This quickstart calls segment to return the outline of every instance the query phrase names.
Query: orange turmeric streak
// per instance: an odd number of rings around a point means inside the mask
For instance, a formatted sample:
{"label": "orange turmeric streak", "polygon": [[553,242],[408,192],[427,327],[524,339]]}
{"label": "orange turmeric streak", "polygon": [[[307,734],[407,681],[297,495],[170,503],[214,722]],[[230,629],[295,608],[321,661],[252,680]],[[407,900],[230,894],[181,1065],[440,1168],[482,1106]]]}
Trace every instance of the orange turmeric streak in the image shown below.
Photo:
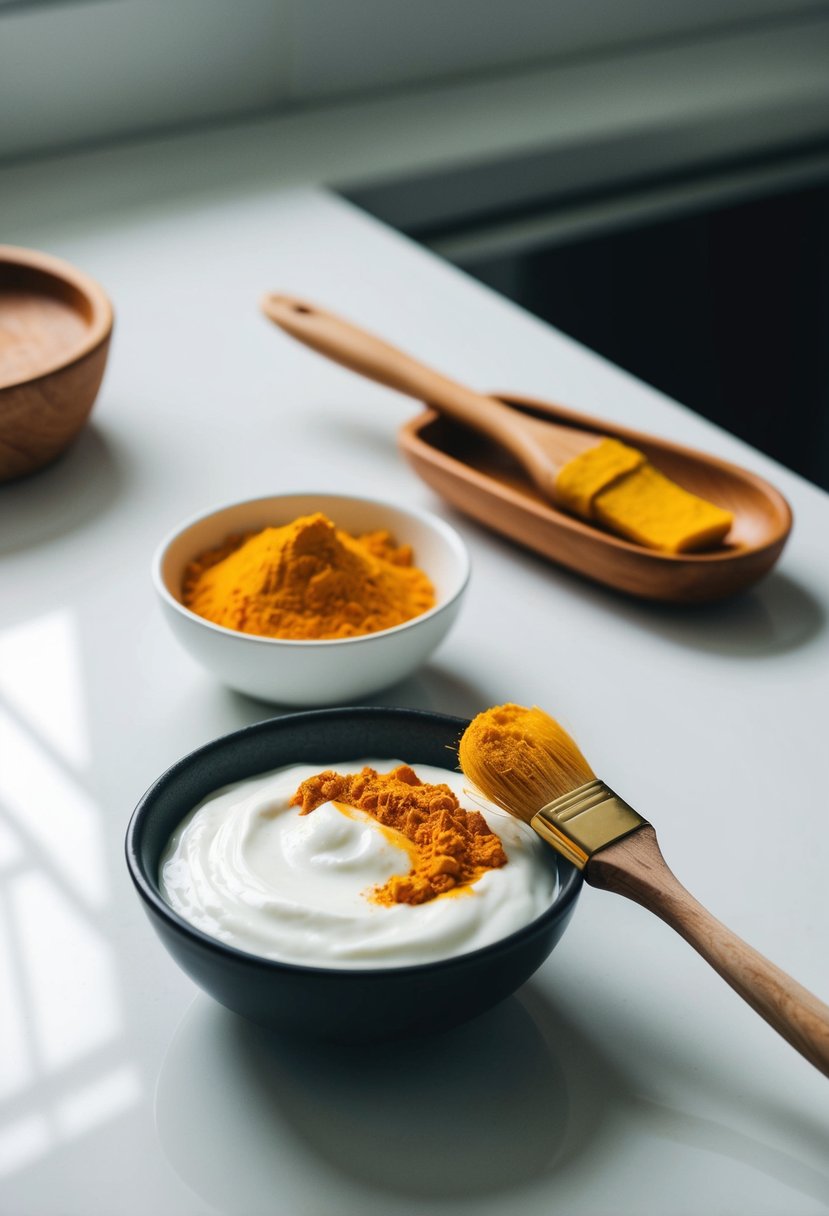
{"label": "orange turmeric streak", "polygon": [[215,624],[247,633],[294,640],[316,640],[353,637],[391,628],[427,611],[435,605],[435,591],[426,574],[415,566],[410,546],[397,546],[388,532],[380,531],[354,537],[338,528],[324,515],[318,512],[281,527],[270,527],[256,533],[228,537],[223,545],[199,555],[185,570],[181,594],[185,606]]}
{"label": "orange turmeric streak", "polygon": [[500,839],[491,830],[480,812],[464,810],[448,785],[423,783],[409,766],[402,765],[384,774],[367,767],[358,774],[341,774],[331,770],[324,771],[302,782],[291,800],[306,815],[328,801],[343,803],[369,813],[382,826],[401,833],[415,847],[409,851],[413,866],[409,874],[392,876],[386,883],[372,890],[370,899],[387,907],[398,903],[421,904],[450,891],[473,883],[489,869],[499,868],[508,862]]}

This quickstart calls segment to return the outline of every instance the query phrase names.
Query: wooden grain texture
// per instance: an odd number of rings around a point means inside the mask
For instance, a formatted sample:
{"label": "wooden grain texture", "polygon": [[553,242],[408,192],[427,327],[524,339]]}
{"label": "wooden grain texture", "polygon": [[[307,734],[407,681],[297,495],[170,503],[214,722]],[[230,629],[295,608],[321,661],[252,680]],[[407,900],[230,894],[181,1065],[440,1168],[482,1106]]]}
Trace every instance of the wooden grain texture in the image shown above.
{"label": "wooden grain texture", "polygon": [[38,251],[0,245],[0,481],[25,475],[48,465],[70,444],[85,424],[99,390],[107,358],[113,322],[111,304],[98,284],[69,264]]}
{"label": "wooden grain texture", "polygon": [[498,401],[454,381],[356,326],[312,304],[284,295],[270,294],[262,300],[263,311],[275,324],[309,347],[360,374],[421,401],[428,401],[443,413],[485,435],[515,457],[545,496],[553,499],[556,476],[564,463],[598,442],[594,435],[580,433],[572,427],[558,426],[511,410]]}
{"label": "wooden grain texture", "polygon": [[761,478],[735,465],[652,436],[573,413],[549,403],[505,393],[501,398],[517,410],[531,410],[561,419],[577,417],[582,425],[620,439],[642,450],[652,463],[678,484],[732,511],[736,520],[726,544],[707,553],[672,554],[651,550],[616,537],[559,510],[543,498],[518,465],[467,428],[457,426],[428,409],[399,430],[400,449],[415,471],[453,506],[494,531],[583,576],[639,598],[682,604],[713,602],[744,591],[769,572],[779,557],[792,528],[792,513],[783,495]]}
{"label": "wooden grain texture", "polygon": [[[443,498],[484,525],[589,578],[635,596],[681,604],[717,600],[744,590],[768,572],[779,556],[792,526],[791,510],[782,495],[762,479],[738,467],[679,445],[570,411],[549,402],[509,395],[485,396],[447,379],[378,339],[311,304],[287,296],[269,295],[261,303],[266,316],[302,343],[356,371],[433,406],[400,430],[400,448],[413,467]],[[676,483],[733,513],[735,521],[725,545],[705,553],[669,554],[641,547],[557,509],[553,500],[556,475],[562,464],[608,435],[642,450],[652,463]]]}
{"label": "wooden grain texture", "polygon": [[737,936],[707,911],[678,881],[663,859],[653,827],[646,826],[595,854],[588,863],[583,875],[590,885],[622,895],[648,909],[680,934],[758,1014],[819,1070],[829,1077],[829,1007]]}

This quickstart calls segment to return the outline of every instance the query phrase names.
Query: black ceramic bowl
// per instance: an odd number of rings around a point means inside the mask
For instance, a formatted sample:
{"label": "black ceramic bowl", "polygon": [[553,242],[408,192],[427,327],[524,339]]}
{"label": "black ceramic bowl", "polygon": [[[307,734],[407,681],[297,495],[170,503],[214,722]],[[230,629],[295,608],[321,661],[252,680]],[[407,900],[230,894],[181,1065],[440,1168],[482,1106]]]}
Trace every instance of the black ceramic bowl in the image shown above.
{"label": "black ceramic bowl", "polygon": [[193,807],[218,788],[293,763],[336,763],[364,756],[398,758],[410,763],[453,767],[455,747],[465,727],[463,719],[406,709],[348,708],[297,713],[258,723],[216,740],[186,756],[162,775],[143,797],[131,818],[125,842],[129,872],[155,929],[174,959],[196,983],[222,1004],[255,1022],[278,1031],[343,1041],[369,1041],[442,1030],[477,1015],[509,995],[533,974],[558,942],[572,914],[581,884],[580,873],[550,850],[549,861],[559,872],[559,892],[552,906],[528,926],[489,946],[446,960],[400,967],[343,970],[286,964],[265,959],[224,944],[188,924],[164,902],[158,883],[159,860],[175,827]]}

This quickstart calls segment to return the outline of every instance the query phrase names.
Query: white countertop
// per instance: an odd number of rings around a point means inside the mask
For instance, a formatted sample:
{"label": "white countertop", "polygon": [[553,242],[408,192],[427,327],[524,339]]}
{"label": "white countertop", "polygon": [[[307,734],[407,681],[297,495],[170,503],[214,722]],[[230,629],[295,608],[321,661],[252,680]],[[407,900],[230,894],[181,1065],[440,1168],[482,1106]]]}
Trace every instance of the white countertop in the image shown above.
{"label": "white countertop", "polygon": [[[0,172],[5,240],[52,250],[97,276],[113,297],[118,315],[110,365],[91,425],[65,459],[43,475],[0,488],[0,878],[0,1210],[12,1216],[397,1214],[702,1213],[803,1216],[829,1207],[828,1083],[765,1025],[666,926],[618,897],[586,889],[566,937],[529,985],[491,1014],[446,1038],[373,1051],[306,1050],[268,1040],[197,992],[163,951],[134,896],[122,858],[125,823],[144,788],[177,757],[219,734],[269,715],[271,708],[220,687],[177,648],[153,599],[148,566],[157,541],[182,519],[216,503],[286,490],[364,492],[436,511],[457,526],[471,550],[474,578],[458,625],[425,671],[371,700],[467,715],[503,699],[544,704],[574,732],[598,772],[656,824],[666,857],[697,897],[761,951],[829,1001],[825,764],[829,646],[829,497],[326,192],[327,165],[292,142],[288,125],[215,133]],[[774,481],[793,503],[797,526],[777,570],[749,595],[716,608],[676,611],[628,600],[586,583],[484,531],[439,502],[399,458],[394,433],[413,405],[307,353],[266,323],[256,309],[262,291],[283,288],[316,299],[476,386],[535,393],[695,445],[747,465]]]}

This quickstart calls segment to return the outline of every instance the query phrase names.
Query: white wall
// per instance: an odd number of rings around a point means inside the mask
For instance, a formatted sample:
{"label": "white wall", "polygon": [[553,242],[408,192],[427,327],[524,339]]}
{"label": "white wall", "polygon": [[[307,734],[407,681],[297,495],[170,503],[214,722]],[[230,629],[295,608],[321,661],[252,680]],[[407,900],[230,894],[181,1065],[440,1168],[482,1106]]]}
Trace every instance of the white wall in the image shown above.
{"label": "white wall", "polygon": [[649,40],[703,37],[718,29],[788,19],[829,6],[795,0],[461,0],[88,0],[84,2],[3,4],[0,0],[0,157],[14,157],[163,128],[275,110],[335,97],[473,73],[513,70],[523,64],[594,55]]}

